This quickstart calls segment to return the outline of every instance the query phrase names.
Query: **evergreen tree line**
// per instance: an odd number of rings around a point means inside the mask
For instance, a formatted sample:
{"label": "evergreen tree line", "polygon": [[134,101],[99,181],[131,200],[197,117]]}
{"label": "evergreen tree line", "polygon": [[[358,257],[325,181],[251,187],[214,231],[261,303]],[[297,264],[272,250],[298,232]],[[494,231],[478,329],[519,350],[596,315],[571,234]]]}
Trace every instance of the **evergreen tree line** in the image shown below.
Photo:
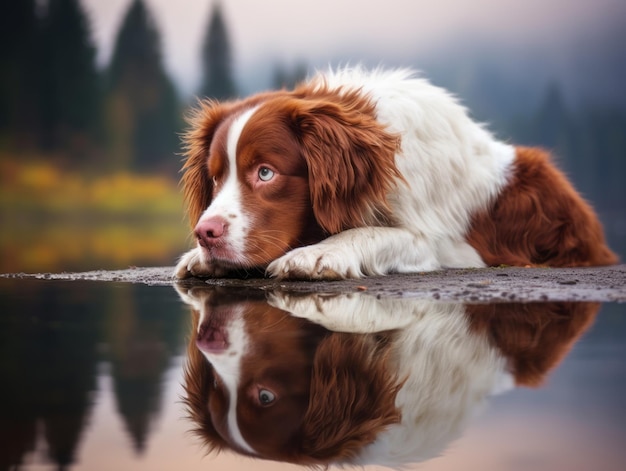
{"label": "evergreen tree line", "polygon": [[557,164],[574,182],[577,189],[598,208],[614,211],[623,211],[626,200],[626,187],[624,178],[626,174],[626,110],[619,107],[588,107],[583,110],[574,111],[567,104],[558,84],[554,83],[548,86],[543,98],[535,113],[524,118],[513,120],[508,133],[513,142],[542,147],[553,152]]}
{"label": "evergreen tree line", "polygon": [[[69,166],[85,169],[108,170],[127,169],[140,172],[168,171],[177,173],[180,163],[176,155],[180,148],[179,136],[182,126],[182,105],[174,86],[164,70],[159,32],[151,14],[143,0],[132,0],[118,30],[110,63],[101,71],[96,64],[96,49],[90,34],[89,21],[79,0],[6,0],[0,10],[0,150],[9,153],[48,155]],[[236,92],[230,69],[230,49],[220,10],[218,6],[213,9],[208,32],[205,39],[203,64],[204,76],[199,95],[220,99],[232,97]]]}
{"label": "evergreen tree line", "polygon": [[[62,157],[70,166],[100,169],[127,169],[143,172],[166,170],[175,175],[180,165],[180,144],[178,135],[182,128],[183,106],[163,66],[159,31],[143,0],[132,0],[118,31],[111,60],[103,70],[98,70],[95,63],[96,49],[91,38],[89,23],[79,0],[5,0],[0,11],[0,151],[31,150]],[[500,133],[517,143],[542,146],[556,152],[561,167],[568,173],[585,195],[603,207],[620,209],[626,199],[626,187],[623,183],[626,168],[626,110],[619,108],[574,112],[567,107],[558,86],[551,85],[536,113],[521,119],[516,119]],[[231,69],[231,49],[227,30],[219,2],[212,7],[202,50],[202,79],[197,96],[225,99],[237,96],[238,92]],[[274,88],[290,87],[306,76],[307,66],[300,62],[291,72],[277,65],[273,79]]]}

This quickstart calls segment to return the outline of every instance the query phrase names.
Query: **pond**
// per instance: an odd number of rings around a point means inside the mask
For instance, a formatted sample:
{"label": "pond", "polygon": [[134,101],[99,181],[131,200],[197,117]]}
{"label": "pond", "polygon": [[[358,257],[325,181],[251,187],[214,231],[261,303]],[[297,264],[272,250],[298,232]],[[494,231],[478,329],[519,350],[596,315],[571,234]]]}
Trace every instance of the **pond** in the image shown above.
{"label": "pond", "polygon": [[[140,284],[0,279],[0,396],[0,469],[152,470],[183,469],[241,470],[248,469],[304,469],[296,465],[242,456],[249,453],[285,461],[317,463],[351,460],[361,463],[408,464],[408,469],[433,470],[463,469],[492,470],[626,470],[626,304],[606,303],[455,304],[371,296],[361,293],[327,295],[204,287],[145,286]],[[234,376],[246,385],[238,394],[237,410],[229,406]],[[225,449],[219,454],[207,454],[206,443]]]}

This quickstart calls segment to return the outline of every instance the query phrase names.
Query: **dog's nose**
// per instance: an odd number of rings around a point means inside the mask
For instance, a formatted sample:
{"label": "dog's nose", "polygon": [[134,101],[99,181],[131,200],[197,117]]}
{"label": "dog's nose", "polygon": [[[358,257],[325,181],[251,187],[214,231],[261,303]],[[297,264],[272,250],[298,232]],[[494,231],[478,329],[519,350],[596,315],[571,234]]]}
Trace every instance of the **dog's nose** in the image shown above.
{"label": "dog's nose", "polygon": [[199,243],[202,247],[209,248],[215,245],[226,232],[228,225],[227,221],[221,217],[215,216],[208,219],[199,221],[195,227],[194,232]]}
{"label": "dog's nose", "polygon": [[198,349],[207,353],[219,354],[225,352],[229,345],[227,332],[221,328],[202,326],[196,340],[196,345]]}

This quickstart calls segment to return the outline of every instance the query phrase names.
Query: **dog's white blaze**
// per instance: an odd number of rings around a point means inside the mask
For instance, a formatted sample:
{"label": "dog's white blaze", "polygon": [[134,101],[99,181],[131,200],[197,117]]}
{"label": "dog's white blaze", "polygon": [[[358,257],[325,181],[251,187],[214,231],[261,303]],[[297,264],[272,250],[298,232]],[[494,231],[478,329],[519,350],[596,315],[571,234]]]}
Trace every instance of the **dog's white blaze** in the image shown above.
{"label": "dog's white blaze", "polygon": [[[257,454],[255,450],[245,441],[239,427],[237,419],[238,385],[241,375],[241,362],[246,350],[249,340],[245,332],[243,317],[243,307],[237,306],[236,310],[233,314],[232,319],[224,328],[228,330],[229,342],[230,344],[227,351],[217,354],[213,354],[205,352],[202,353],[212,365],[216,373],[220,378],[222,383],[228,392],[228,396],[229,406],[227,414],[227,419],[228,429],[232,439],[239,447],[249,453]],[[202,325],[202,317],[199,324]]]}
{"label": "dog's white blaze", "polygon": [[247,110],[235,119],[228,132],[227,141],[227,152],[229,160],[230,169],[236,168],[237,146],[241,135],[245,126],[258,107],[254,107]]}
{"label": "dog's white blaze", "polygon": [[242,198],[237,167],[237,145],[244,128],[249,119],[257,108],[250,108],[235,119],[228,130],[227,139],[228,175],[212,202],[202,215],[200,220],[207,219],[217,216],[223,217],[228,222],[229,226],[227,237],[229,245],[239,257],[243,257],[247,232],[250,226],[247,214],[243,211]]}

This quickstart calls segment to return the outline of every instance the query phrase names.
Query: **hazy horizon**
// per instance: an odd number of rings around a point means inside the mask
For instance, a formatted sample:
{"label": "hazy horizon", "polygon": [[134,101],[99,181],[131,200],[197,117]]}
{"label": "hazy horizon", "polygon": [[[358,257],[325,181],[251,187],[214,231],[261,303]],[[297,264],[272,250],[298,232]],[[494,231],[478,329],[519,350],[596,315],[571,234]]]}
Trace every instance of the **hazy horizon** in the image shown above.
{"label": "hazy horizon", "polygon": [[[457,61],[467,55],[481,57],[500,51],[513,64],[518,59],[523,62],[534,55],[545,62],[545,68],[558,70],[574,60],[571,56],[578,50],[585,54],[585,46],[598,41],[609,31],[619,31],[626,18],[626,3],[621,0],[530,0],[523,2],[512,0],[478,0],[471,3],[455,0],[442,0],[434,5],[424,1],[398,0],[365,3],[355,0],[321,0],[305,7],[300,3],[287,0],[272,0],[265,2],[250,0],[184,0],[177,2],[166,0],[145,0],[160,31],[165,66],[184,96],[195,93],[199,81],[200,51],[213,3],[221,3],[232,46],[234,70],[245,92],[254,91],[255,84],[267,81],[270,68],[278,64],[290,67],[300,61],[316,67],[339,61],[364,62],[386,65],[413,65],[419,57],[431,62]],[[108,63],[117,31],[131,0],[82,0],[90,19],[93,39],[98,49],[98,63],[101,68]],[[555,74],[550,69],[538,72]]]}

